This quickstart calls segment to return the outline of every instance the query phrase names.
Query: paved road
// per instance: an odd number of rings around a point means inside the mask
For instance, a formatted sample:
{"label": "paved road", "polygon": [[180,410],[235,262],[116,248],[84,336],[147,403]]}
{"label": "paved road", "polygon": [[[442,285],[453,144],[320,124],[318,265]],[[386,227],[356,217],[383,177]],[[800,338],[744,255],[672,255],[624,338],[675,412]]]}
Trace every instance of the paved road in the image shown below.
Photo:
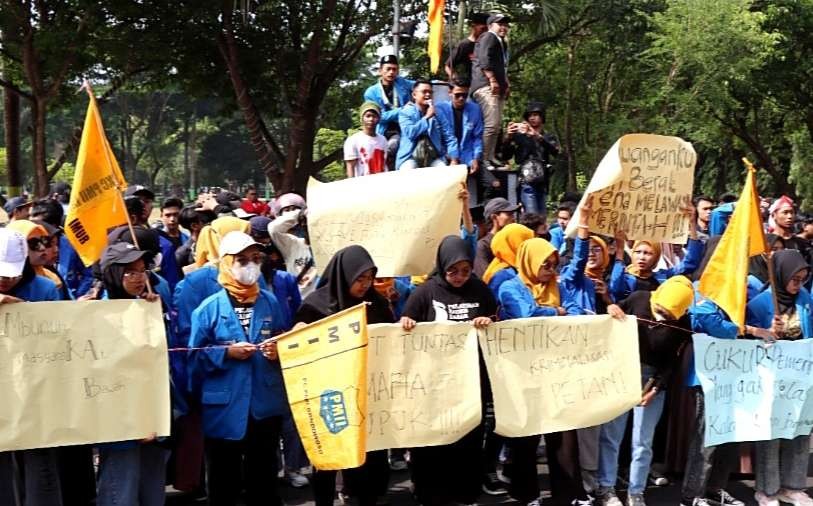
{"label": "paved road", "polygon": [[[388,498],[391,506],[416,506],[409,490],[410,483],[408,471],[392,472],[389,494]],[[680,501],[680,488],[679,483],[673,483],[665,487],[651,487],[645,492],[649,506],[678,506]],[[735,497],[745,501],[750,506],[757,504],[753,499],[753,481],[751,476],[735,476],[728,489]],[[284,502],[288,506],[313,506],[313,502],[309,488],[295,489],[286,485],[281,485],[280,489],[282,493]],[[480,505],[488,505],[508,503],[516,503],[506,496],[491,496],[484,494],[480,498]],[[188,506],[205,503],[191,501],[171,493],[167,505],[172,506]],[[540,464],[539,469],[541,486],[543,491],[543,498],[549,497],[548,477],[546,466]],[[808,478],[808,486],[813,488],[813,479]]]}

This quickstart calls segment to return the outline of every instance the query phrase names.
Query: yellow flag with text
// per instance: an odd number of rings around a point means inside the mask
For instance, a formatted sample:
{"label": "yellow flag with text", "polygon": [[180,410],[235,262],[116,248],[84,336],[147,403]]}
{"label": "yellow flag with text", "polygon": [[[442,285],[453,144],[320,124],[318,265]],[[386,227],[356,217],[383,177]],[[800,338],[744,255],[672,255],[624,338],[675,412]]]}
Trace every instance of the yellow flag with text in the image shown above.
{"label": "yellow flag with text", "polygon": [[317,470],[336,470],[358,467],[365,462],[366,433],[365,416],[367,409],[367,362],[368,340],[365,304],[360,304],[292,332],[280,339],[278,349],[288,399],[297,429],[308,457]]}
{"label": "yellow flag with text", "polygon": [[439,66],[442,52],[443,40],[444,16],[445,0],[430,0],[429,4],[428,21],[430,26],[427,52],[430,58],[430,69],[432,73],[437,73]]}
{"label": "yellow flag with text", "polygon": [[759,201],[754,176],[754,169],[748,164],[749,168],[744,187],[735,208],[730,221],[704,271],[701,276],[698,289],[701,294],[718,305],[741,330],[744,326],[747,288],[748,262],[750,257],[767,252],[759,206]]}
{"label": "yellow flag with text", "polygon": [[86,266],[98,260],[107,244],[107,234],[110,229],[127,222],[126,210],[120,193],[127,185],[104,132],[102,121],[94,95],[89,91],[90,97],[78,153],[68,212],[65,221],[65,234]]}

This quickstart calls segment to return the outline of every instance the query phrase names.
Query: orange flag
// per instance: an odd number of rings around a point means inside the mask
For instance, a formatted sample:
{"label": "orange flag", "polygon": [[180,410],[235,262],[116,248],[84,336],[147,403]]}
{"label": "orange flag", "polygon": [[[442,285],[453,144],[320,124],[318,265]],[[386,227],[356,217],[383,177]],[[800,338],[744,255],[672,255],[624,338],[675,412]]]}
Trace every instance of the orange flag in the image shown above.
{"label": "orange flag", "polygon": [[444,24],[444,18],[445,0],[430,0],[429,5],[428,20],[430,27],[428,45],[427,51],[430,58],[430,69],[432,73],[436,73],[439,67],[442,51],[442,40]]}
{"label": "orange flag", "polygon": [[126,211],[121,192],[127,185],[104,132],[102,121],[95,99],[89,85],[85,84],[90,97],[78,153],[70,200],[64,227],[66,236],[86,266],[98,260],[107,244],[107,234],[109,229],[127,222]]}
{"label": "orange flag", "polygon": [[742,331],[744,327],[747,288],[748,262],[750,257],[762,254],[768,251],[765,239],[754,175],[755,171],[750,162],[744,160],[748,168],[745,184],[730,221],[700,279],[698,290],[702,295],[717,304]]}

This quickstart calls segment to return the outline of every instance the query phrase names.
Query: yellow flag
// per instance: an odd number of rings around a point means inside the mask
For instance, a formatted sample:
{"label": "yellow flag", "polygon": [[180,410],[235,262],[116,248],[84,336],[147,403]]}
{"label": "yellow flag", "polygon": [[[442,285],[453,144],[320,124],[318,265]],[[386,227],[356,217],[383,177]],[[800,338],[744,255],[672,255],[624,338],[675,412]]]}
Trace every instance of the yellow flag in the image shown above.
{"label": "yellow flag", "polygon": [[750,257],[764,253],[768,250],[765,240],[754,176],[754,169],[748,162],[749,168],[745,184],[730,221],[700,279],[699,292],[719,306],[742,331],[744,327],[747,288],[748,262]]}
{"label": "yellow flag", "polygon": [[429,5],[428,20],[430,27],[427,52],[430,58],[430,71],[435,74],[438,70],[442,52],[442,40],[444,24],[444,16],[445,0],[430,0]]}
{"label": "yellow flag", "polygon": [[286,335],[278,342],[278,351],[288,398],[299,435],[310,461],[318,470],[336,470],[358,467],[364,463],[366,454],[366,434],[365,415],[367,411],[367,352],[368,340],[365,304],[360,304]]}
{"label": "yellow flag", "polygon": [[99,113],[95,98],[88,87],[90,97],[80,143],[68,211],[65,221],[65,234],[86,266],[98,260],[107,244],[107,234],[109,229],[127,222],[127,216],[121,192],[127,185],[105,135],[101,117]]}

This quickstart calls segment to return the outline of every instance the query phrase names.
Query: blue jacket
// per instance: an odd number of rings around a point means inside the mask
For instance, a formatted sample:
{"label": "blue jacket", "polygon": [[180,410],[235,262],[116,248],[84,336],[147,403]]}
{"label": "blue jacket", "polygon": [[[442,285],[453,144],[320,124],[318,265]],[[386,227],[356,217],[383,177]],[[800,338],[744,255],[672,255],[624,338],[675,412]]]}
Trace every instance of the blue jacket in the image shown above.
{"label": "blue jacket", "polygon": [[27,302],[58,301],[62,300],[56,285],[53,281],[42,276],[35,275],[29,282],[21,282],[11,290],[10,295],[21,299]]}
{"label": "blue jacket", "polygon": [[366,89],[363,96],[365,101],[371,101],[379,105],[381,109],[381,113],[379,122],[377,126],[377,133],[383,135],[392,122],[398,123],[399,120],[398,115],[400,108],[407,104],[411,99],[411,94],[414,81],[397,76],[394,82],[394,94],[398,97],[399,107],[395,107],[388,101],[383,89],[380,80]]}
{"label": "blue jacket", "polygon": [[92,269],[85,266],[70,242],[64,234],[59,237],[59,258],[57,266],[57,270],[67,286],[75,298],[85,294],[90,288],[93,282]]}
{"label": "blue jacket", "polygon": [[712,210],[709,222],[709,236],[711,237],[723,234],[733,213],[734,207],[734,203],[727,203],[719,206]]}
{"label": "blue jacket", "polygon": [[176,248],[171,241],[159,233],[159,245],[162,257],[161,266],[161,276],[168,282],[170,290],[174,290],[175,286],[181,278],[175,255]]}
{"label": "blue jacket", "polygon": [[[666,269],[659,270],[653,273],[653,277],[660,283],[673,276],[678,275],[688,275],[692,274],[700,262],[702,258],[704,250],[704,244],[699,240],[689,239],[686,254],[683,260],[676,266]],[[626,266],[623,261],[617,260],[614,263],[609,286],[611,295],[616,302],[624,299],[631,293],[637,290],[637,277],[625,271]]]}
{"label": "blue jacket", "polygon": [[560,296],[563,301],[562,305],[567,311],[567,315],[575,315],[596,314],[596,297],[594,281],[588,277],[584,273],[588,259],[590,243],[589,239],[575,238],[573,256],[570,262],[561,270],[559,278]]}
{"label": "blue jacket", "polygon": [[284,317],[284,327],[287,329],[293,325],[293,318],[300,306],[302,299],[296,280],[296,276],[286,271],[278,269],[274,271],[274,277],[272,281],[272,291],[274,295],[280,303],[280,308]]}
{"label": "blue jacket", "polygon": [[496,272],[491,278],[488,283],[488,287],[492,292],[496,300],[499,300],[499,289],[505,281],[517,276],[517,271],[512,267],[507,267]]}
{"label": "blue jacket", "polygon": [[452,102],[442,102],[435,105],[436,114],[444,129],[446,137],[452,140],[455,145],[455,150],[449,149],[447,156],[451,158],[458,158],[460,162],[470,167],[472,160],[478,160],[482,158],[482,140],[484,124],[480,108],[474,101],[468,100],[464,104],[462,120],[462,139],[458,141],[455,135],[455,126]]}
{"label": "blue jacket", "polygon": [[443,130],[443,126],[436,116],[428,119],[424,118],[424,115],[414,103],[410,102],[400,109],[398,119],[401,130],[401,136],[396,158],[396,171],[406,161],[412,158],[412,154],[419,138],[426,133],[437,151],[438,157],[442,159],[449,151],[456,155],[457,145],[456,140],[453,135],[450,139]]}
{"label": "blue jacket", "polygon": [[[697,333],[704,333],[712,337],[728,339],[736,339],[739,332],[737,325],[733,323],[723,311],[712,301],[701,296],[699,292],[695,291],[695,299],[689,309],[689,314],[692,326],[692,330]],[[693,353],[692,354],[686,380],[686,386],[691,387],[700,385],[696,372]],[[694,282],[695,290],[699,282]]]}
{"label": "blue jacket", "polygon": [[[772,288],[769,287],[748,303],[746,307],[746,323],[752,326],[764,328],[770,328],[772,323],[774,312],[772,298]],[[806,288],[802,287],[796,298],[796,311],[799,316],[802,329],[802,335],[805,339],[813,337],[813,323],[811,309],[812,300],[810,292]]]}
{"label": "blue jacket", "polygon": [[749,274],[747,278],[747,300],[749,301],[756,297],[766,286],[766,283],[763,283],[760,279],[755,276]]}
{"label": "blue jacket", "polygon": [[272,293],[262,289],[255,304],[248,335],[244,332],[236,315],[227,292],[223,289],[208,298],[193,312],[189,347],[212,347],[206,350],[190,352],[190,365],[202,379],[200,400],[202,405],[203,430],[206,437],[239,441],[245,437],[249,416],[256,420],[286,414],[288,406],[279,362],[266,359],[259,351],[246,360],[235,360],[227,358],[225,345],[240,342],[260,343],[263,339],[260,334],[261,327],[264,321],[270,320],[274,334],[284,331],[282,312],[278,302]]}
{"label": "blue jacket", "polygon": [[556,226],[549,229],[550,237],[550,242],[558,251],[565,242],[564,231],[558,224]]}
{"label": "blue jacket", "polygon": [[501,320],[524,318],[542,316],[558,316],[557,308],[546,306],[541,306],[537,304],[531,292],[517,275],[512,278],[507,280],[502,283],[498,291],[497,301],[499,305],[499,316]]}

